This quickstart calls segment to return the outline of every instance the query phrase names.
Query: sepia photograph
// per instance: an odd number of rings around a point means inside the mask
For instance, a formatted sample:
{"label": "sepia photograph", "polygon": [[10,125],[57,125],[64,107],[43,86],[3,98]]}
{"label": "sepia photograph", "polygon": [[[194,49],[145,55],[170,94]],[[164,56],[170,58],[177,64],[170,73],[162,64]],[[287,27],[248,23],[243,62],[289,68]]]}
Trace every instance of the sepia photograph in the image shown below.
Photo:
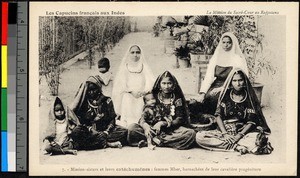
{"label": "sepia photograph", "polygon": [[[275,3],[267,7],[260,3],[212,3],[128,3],[30,2],[29,54],[29,91],[30,101],[29,140],[30,150],[29,157],[30,175],[203,175],[296,175],[297,131],[298,40],[298,24],[299,12],[297,3]],[[282,9],[282,4],[286,5],[286,9]]]}

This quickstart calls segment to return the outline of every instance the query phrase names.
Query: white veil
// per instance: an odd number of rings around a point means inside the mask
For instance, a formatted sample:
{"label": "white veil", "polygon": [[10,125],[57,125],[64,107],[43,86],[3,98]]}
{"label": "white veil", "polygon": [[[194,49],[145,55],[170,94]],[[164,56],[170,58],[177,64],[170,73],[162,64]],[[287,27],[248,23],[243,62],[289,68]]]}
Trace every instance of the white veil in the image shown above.
{"label": "white veil", "polygon": [[226,32],[221,36],[221,40],[226,36],[230,37],[232,41],[232,47],[230,51],[225,51],[222,47],[222,41],[219,42],[218,46],[217,46],[213,55],[209,62],[207,70],[206,75],[202,84],[200,91],[206,93],[210,87],[214,80],[214,74],[215,66],[217,65],[225,67],[232,66],[234,70],[235,68],[239,68],[244,71],[244,72],[248,77],[248,69],[246,60],[241,50],[239,45],[238,40],[235,35],[231,32]]}
{"label": "white veil", "polygon": [[125,89],[127,88],[126,83],[127,77],[129,72],[127,68],[127,65],[130,58],[130,51],[131,47],[136,46],[140,49],[141,52],[139,61],[138,62],[138,70],[141,70],[141,75],[144,75],[145,80],[145,86],[143,92],[146,92],[151,91],[152,88],[154,83],[154,76],[144,56],[144,52],[142,48],[138,45],[134,44],[130,45],[125,54],[125,55],[122,60],[117,73],[115,77],[112,92],[112,98],[114,105],[114,106],[116,113],[120,114],[122,101],[122,93],[127,90]]}

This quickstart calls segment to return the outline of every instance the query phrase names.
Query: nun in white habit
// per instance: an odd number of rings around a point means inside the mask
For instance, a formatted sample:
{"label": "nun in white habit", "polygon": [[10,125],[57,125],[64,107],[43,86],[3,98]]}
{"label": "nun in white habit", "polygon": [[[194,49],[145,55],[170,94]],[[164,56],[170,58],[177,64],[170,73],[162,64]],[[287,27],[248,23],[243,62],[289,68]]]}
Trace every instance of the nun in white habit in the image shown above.
{"label": "nun in white habit", "polygon": [[221,39],[208,65],[207,71],[204,80],[201,85],[200,91],[200,95],[199,99],[200,103],[203,103],[203,112],[205,113],[214,114],[216,107],[219,94],[227,77],[232,70],[236,68],[242,69],[247,76],[248,74],[248,70],[246,61],[242,52],[239,46],[238,40],[234,34],[230,32],[225,32],[221,37]]}
{"label": "nun in white habit", "polygon": [[152,87],[154,83],[154,76],[150,68],[145,59],[142,48],[137,45],[131,45],[127,51],[121,63],[117,74],[114,81],[112,92],[112,100],[113,100],[116,113],[121,116],[120,120],[117,120],[117,124],[123,126],[127,128],[131,123],[137,123],[141,116],[143,107],[144,106],[143,97],[146,92],[151,91]]}

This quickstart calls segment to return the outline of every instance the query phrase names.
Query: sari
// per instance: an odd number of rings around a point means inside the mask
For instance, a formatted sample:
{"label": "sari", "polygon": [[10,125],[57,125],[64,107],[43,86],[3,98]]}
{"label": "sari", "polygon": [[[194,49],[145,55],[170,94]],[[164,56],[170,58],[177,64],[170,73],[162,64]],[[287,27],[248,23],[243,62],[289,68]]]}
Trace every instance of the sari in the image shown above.
{"label": "sari", "polygon": [[[101,87],[102,86],[100,76],[90,76],[86,81],[81,84],[75,98],[71,108],[78,117],[82,126],[78,129],[79,133],[83,131],[87,135],[89,135],[85,128],[85,125],[88,129],[90,127],[95,130],[97,135],[92,137],[99,140],[104,140],[106,141],[101,141],[100,146],[95,148],[103,148],[106,146],[106,142],[113,142],[120,141],[124,145],[126,145],[127,129],[124,128],[115,124],[117,116],[114,110],[114,106],[112,101],[110,97],[104,96],[101,92],[102,92]],[[88,92],[88,87],[89,83],[93,83],[97,86],[100,93],[98,97],[93,101],[89,101],[87,94]],[[80,137],[80,139],[85,139],[78,134],[76,134],[76,137]],[[98,115],[102,115],[98,120],[97,115]],[[109,134],[107,135],[103,132],[105,131]]]}
{"label": "sari", "polygon": [[[160,140],[160,145],[157,146],[166,147],[170,147],[176,149],[183,150],[187,149],[191,147],[195,140],[195,133],[193,129],[186,128],[190,125],[187,104],[185,98],[181,89],[176,79],[170,72],[166,71],[158,77],[153,87],[152,92],[157,101],[157,105],[163,109],[161,115],[166,115],[164,114],[171,115],[172,119],[171,123],[166,126],[161,127],[161,133],[158,137]],[[142,139],[146,141],[146,137],[144,133],[144,129],[140,125],[136,124],[131,124],[128,129],[128,141],[131,146],[137,146]],[[164,103],[161,98],[161,94],[160,83],[164,77],[170,77],[174,85],[174,88],[172,92],[172,98],[170,103]]]}
{"label": "sari", "polygon": [[[234,69],[229,75],[224,84],[224,87],[220,94],[216,111],[215,115],[221,118],[224,124],[227,133],[234,136],[244,129],[247,124],[252,124],[251,128],[238,142],[231,145],[224,141],[223,135],[219,129],[206,131],[201,131],[196,134],[196,143],[203,148],[211,150],[224,151],[233,151],[238,146],[244,146],[248,152],[255,154],[259,154],[258,150],[264,150],[267,152],[264,154],[269,154],[273,149],[270,144],[267,140],[267,137],[263,136],[265,134],[270,134],[271,131],[267,124],[266,120],[261,109],[260,105],[254,90],[246,74],[240,69]],[[242,100],[238,102],[233,100],[231,95],[233,89],[231,85],[232,79],[237,72],[243,75],[244,81],[244,88],[245,96]],[[264,140],[262,145],[262,136]]]}

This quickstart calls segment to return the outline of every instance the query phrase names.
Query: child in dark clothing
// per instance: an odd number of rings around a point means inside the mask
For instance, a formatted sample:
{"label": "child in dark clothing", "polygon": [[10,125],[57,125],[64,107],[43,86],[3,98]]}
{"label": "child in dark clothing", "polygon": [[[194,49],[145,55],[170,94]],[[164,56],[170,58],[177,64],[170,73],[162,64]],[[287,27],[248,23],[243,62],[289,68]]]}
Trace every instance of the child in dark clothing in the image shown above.
{"label": "child in dark clothing", "polygon": [[[152,93],[146,93],[143,99],[144,99],[144,103],[145,103],[142,116],[140,120],[139,119],[139,123],[142,127],[146,127],[150,126],[150,132],[146,132],[146,130],[145,129],[145,133],[147,140],[148,148],[152,150],[156,148],[155,147],[152,143],[152,142],[156,144],[156,145],[160,145],[161,141],[159,140],[160,130],[156,130],[154,125],[160,121],[166,121],[167,123],[171,123],[172,119],[172,117],[164,112],[163,112],[162,108],[158,106],[156,100],[154,97]],[[141,140],[138,146],[141,147],[146,145],[145,140]],[[150,134],[147,133],[152,133]]]}

